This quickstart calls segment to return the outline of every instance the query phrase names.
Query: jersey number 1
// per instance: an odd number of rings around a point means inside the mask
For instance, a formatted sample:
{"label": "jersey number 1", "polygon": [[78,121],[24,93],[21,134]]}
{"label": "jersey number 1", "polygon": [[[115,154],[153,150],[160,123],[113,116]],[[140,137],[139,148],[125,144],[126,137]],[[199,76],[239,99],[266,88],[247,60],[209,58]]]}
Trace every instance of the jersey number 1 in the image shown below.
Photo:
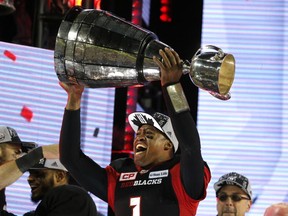
{"label": "jersey number 1", "polygon": [[139,197],[132,197],[134,198],[130,198],[130,207],[134,208],[133,209],[133,211],[132,216],[140,216],[140,204],[141,198]]}

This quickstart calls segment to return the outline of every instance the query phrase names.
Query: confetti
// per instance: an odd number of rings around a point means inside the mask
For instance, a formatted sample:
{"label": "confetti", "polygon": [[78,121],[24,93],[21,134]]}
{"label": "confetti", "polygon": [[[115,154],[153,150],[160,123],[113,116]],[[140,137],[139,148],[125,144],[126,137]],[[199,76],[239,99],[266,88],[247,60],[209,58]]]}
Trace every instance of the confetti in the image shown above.
{"label": "confetti", "polygon": [[13,61],[16,61],[16,56],[11,52],[7,50],[5,50],[4,53],[5,56],[9,58]]}
{"label": "confetti", "polygon": [[33,113],[32,110],[25,106],[24,105],[21,111],[21,116],[27,120],[28,122],[32,122],[31,121],[33,117]]}

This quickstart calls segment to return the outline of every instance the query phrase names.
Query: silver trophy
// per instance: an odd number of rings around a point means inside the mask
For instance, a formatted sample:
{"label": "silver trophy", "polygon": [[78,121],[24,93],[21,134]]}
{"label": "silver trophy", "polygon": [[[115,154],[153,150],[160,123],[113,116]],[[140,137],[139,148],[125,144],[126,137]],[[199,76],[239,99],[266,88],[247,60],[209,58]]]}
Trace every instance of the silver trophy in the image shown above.
{"label": "silver trophy", "polygon": [[[136,85],[144,85],[147,83],[160,80],[160,71],[158,67],[154,62],[152,58],[156,55],[160,60],[159,50],[169,46],[163,42],[159,41],[157,36],[152,32],[124,20],[106,11],[91,9],[84,9],[77,6],[70,9],[65,16],[59,28],[56,40],[54,56],[55,68],[58,78],[60,81],[69,83],[69,77],[73,77],[79,83],[89,88],[114,87],[124,87]],[[230,95],[229,91],[233,83],[235,71],[235,61],[233,55],[224,53],[220,48],[210,45],[202,49],[199,49],[193,57],[190,63],[186,60],[183,67],[183,74],[189,73],[192,82],[198,87],[208,92],[217,98],[224,100],[230,99]]]}

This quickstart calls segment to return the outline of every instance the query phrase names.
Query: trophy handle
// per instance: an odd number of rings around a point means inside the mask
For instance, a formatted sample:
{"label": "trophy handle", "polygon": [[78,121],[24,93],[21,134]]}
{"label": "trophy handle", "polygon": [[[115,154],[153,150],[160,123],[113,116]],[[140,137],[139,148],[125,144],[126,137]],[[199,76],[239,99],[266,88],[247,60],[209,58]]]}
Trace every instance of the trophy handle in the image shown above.
{"label": "trophy handle", "polygon": [[[199,48],[193,57],[190,64],[190,62],[186,60],[183,63],[183,74],[189,73],[190,77],[192,81],[197,87],[209,92],[210,94],[218,99],[224,100],[228,100],[232,97],[229,91],[233,83],[235,75],[235,60],[233,55],[225,53],[219,48],[213,45],[207,45],[202,48]],[[202,51],[206,49],[213,50],[215,51],[213,52]]]}

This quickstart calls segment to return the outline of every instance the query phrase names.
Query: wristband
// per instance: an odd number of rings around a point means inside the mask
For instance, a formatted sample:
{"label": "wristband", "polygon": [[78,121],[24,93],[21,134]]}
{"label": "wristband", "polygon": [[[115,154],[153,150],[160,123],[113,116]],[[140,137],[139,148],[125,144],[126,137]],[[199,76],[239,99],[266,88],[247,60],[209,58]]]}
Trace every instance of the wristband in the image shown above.
{"label": "wristband", "polygon": [[187,100],[183,91],[182,87],[180,83],[175,83],[177,84],[170,85],[166,87],[167,91],[173,106],[176,113],[180,113],[181,112],[190,110],[190,108],[188,104]]}
{"label": "wristband", "polygon": [[20,171],[23,173],[25,172],[36,164],[44,157],[43,154],[42,147],[39,147],[31,151],[25,155],[21,157],[16,160],[16,163]]}

